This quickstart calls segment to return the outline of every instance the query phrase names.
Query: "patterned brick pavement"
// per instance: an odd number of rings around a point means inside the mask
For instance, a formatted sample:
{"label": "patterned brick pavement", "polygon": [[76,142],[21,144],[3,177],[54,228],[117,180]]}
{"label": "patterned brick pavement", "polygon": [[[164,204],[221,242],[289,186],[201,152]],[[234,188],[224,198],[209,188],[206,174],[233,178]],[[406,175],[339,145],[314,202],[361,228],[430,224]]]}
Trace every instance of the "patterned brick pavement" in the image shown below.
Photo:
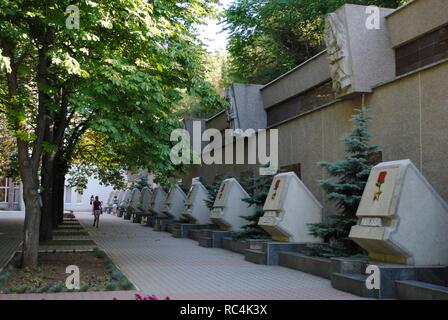
{"label": "patterned brick pavement", "polygon": [[[242,255],[221,249],[211,249],[198,246],[197,242],[189,239],[175,239],[168,233],[155,232],[150,228],[129,222],[113,216],[102,215],[99,229],[91,228],[92,216],[87,213],[77,213],[77,217],[100,247],[105,250],[118,266],[139,289],[143,294],[154,294],[161,298],[168,295],[173,299],[193,299],[197,300],[216,299],[329,299],[359,299],[356,296],[333,289],[328,280],[287,268],[276,266],[262,266],[245,261]],[[23,213],[13,212],[0,212],[0,263],[4,263],[11,255],[20,243],[22,236]],[[102,299],[109,300],[115,297],[120,300],[131,299],[136,292],[131,291],[123,292],[95,292],[36,294],[16,294],[0,295],[0,300],[31,299],[35,300],[70,299]]]}
{"label": "patterned brick pavement", "polygon": [[266,266],[254,264],[246,261],[242,255],[221,249],[205,248],[198,246],[197,242],[189,239],[175,239],[168,233],[155,232],[151,228],[129,222],[116,217],[105,214],[101,216],[100,229],[94,229],[91,225],[92,215],[85,213],[77,213],[77,218],[89,232],[92,238],[112,259],[135,285],[145,294],[154,294],[161,298],[168,296],[174,299],[195,299],[199,300],[214,299],[288,299],[292,300],[305,299],[359,299],[359,297],[333,289],[329,280],[318,277],[295,270],[277,266]]}
{"label": "patterned brick pavement", "polygon": [[0,270],[2,270],[6,263],[22,242],[23,235],[23,231],[24,213],[15,211],[0,211]]}

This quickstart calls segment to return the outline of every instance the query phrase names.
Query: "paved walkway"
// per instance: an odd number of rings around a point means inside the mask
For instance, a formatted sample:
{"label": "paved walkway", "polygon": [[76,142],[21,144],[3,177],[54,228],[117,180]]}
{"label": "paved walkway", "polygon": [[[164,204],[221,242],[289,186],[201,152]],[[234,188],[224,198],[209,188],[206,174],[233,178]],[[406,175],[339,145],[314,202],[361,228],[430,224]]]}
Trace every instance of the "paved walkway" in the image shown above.
{"label": "paved walkway", "polygon": [[[333,289],[328,280],[283,267],[258,265],[245,261],[242,255],[225,250],[199,247],[197,242],[189,239],[175,239],[168,233],[155,232],[150,228],[114,217],[106,214],[102,215],[99,229],[92,228],[92,216],[88,213],[77,213],[78,220],[89,232],[92,238],[112,259],[143,294],[154,294],[160,298],[169,296],[173,299],[195,299],[199,300],[214,299],[294,299],[358,299],[356,296]],[[0,212],[0,267],[7,261],[21,241],[24,215],[19,212]],[[101,292],[6,295],[0,295],[0,299],[111,299],[115,297],[119,299],[130,299],[135,292]]]}
{"label": "paved walkway", "polygon": [[99,229],[92,228],[92,215],[85,213],[76,213],[77,217],[81,223],[89,232],[92,238],[111,258],[137,287],[145,294],[154,294],[161,298],[169,296],[173,299],[196,299],[200,300],[213,299],[322,299],[357,299],[358,297],[332,288],[329,280],[284,267],[258,265],[245,261],[242,255],[222,249],[205,248],[198,246],[197,242],[189,239],[175,239],[168,233],[155,232],[151,228],[129,222],[106,214],[102,215]]}
{"label": "paved walkway", "polygon": [[23,237],[23,233],[24,213],[15,211],[0,211],[0,270],[2,270],[12,255],[16,250],[22,241]]}

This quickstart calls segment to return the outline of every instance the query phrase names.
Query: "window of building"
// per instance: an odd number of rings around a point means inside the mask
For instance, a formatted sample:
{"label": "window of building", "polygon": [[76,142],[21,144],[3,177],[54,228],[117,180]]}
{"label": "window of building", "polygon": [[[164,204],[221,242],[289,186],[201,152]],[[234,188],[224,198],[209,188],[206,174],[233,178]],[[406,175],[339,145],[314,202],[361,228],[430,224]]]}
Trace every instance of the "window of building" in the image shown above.
{"label": "window of building", "polygon": [[76,194],[76,201],[78,204],[82,203],[82,194],[78,193],[77,191]]}
{"label": "window of building", "polygon": [[375,166],[382,162],[383,162],[383,155],[382,151],[378,151],[378,152],[371,154],[369,158],[368,157],[368,162],[373,166]]}
{"label": "window of building", "polygon": [[420,37],[395,49],[396,59],[396,74],[399,76],[413,71],[444,59],[448,58],[448,25]]}
{"label": "window of building", "polygon": [[19,204],[20,202],[20,187],[18,185],[14,185],[13,199],[13,203],[15,204]]}
{"label": "window of building", "polygon": [[65,203],[71,203],[72,201],[72,188],[68,186],[67,186],[65,190]]}
{"label": "window of building", "polygon": [[309,90],[299,95],[267,109],[267,123],[268,127],[276,125],[304,114],[335,100],[335,98],[332,86],[332,82],[330,81]]}
{"label": "window of building", "polygon": [[8,189],[8,179],[6,178],[2,178],[4,179],[0,179],[0,203],[8,203],[9,190]]}

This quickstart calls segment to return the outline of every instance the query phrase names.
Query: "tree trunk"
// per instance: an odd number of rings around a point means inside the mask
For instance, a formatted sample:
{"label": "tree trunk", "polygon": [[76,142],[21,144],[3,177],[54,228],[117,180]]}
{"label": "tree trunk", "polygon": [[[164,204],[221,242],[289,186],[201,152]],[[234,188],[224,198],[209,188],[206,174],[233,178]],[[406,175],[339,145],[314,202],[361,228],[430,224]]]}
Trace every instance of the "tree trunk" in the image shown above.
{"label": "tree trunk", "polygon": [[[38,106],[36,124],[34,131],[36,137],[33,143],[32,153],[30,157],[30,146],[27,141],[22,140],[18,136],[17,141],[19,160],[19,166],[24,189],[25,215],[23,254],[22,260],[23,266],[36,270],[38,263],[39,235],[40,231],[41,213],[41,202],[38,189],[40,185],[39,183],[38,174],[42,156],[47,125],[47,104],[50,100],[48,95],[45,91],[38,89]],[[37,81],[38,87],[48,85],[48,69],[49,65],[48,48],[48,43],[45,43],[38,51],[39,60],[37,68]],[[19,127],[23,124],[18,123],[16,129],[25,129]]]}
{"label": "tree trunk", "polygon": [[63,222],[64,204],[65,176],[67,172],[67,165],[64,160],[56,161],[54,180],[53,197],[53,211],[54,227],[55,227]]}
{"label": "tree trunk", "polygon": [[32,162],[28,156],[28,143],[18,138],[17,143],[18,148],[20,176],[23,184],[23,198],[25,205],[25,212],[24,235],[22,261],[23,266],[33,269],[37,268],[38,259],[39,237],[41,214],[41,205],[38,191],[39,187],[38,175],[35,163]]}
{"label": "tree trunk", "polygon": [[[36,146],[33,150],[30,157],[30,147],[27,141],[17,137],[17,146],[20,178],[23,184],[23,198],[25,205],[24,235],[22,253],[22,266],[33,269],[37,268],[38,261],[39,233],[41,214],[40,200],[38,191],[39,187],[38,170],[41,157],[42,131],[44,127],[44,108],[40,107],[38,117],[38,124],[36,130]],[[7,74],[8,82],[8,94],[12,100],[17,94],[19,86],[17,79],[18,65],[14,61],[14,56],[11,49],[6,51],[12,62],[11,67],[12,71]],[[21,122],[15,121],[13,127],[16,132],[26,130],[25,126]],[[18,112],[23,111],[23,106],[18,104],[11,104],[8,109]]]}
{"label": "tree trunk", "polygon": [[43,187],[42,196],[42,209],[40,229],[40,240],[53,240],[53,228],[54,224],[53,222],[54,210],[53,206],[54,202],[53,200],[54,194],[55,165],[54,158],[54,153],[48,153],[44,155],[42,163],[41,179],[41,183]]}
{"label": "tree trunk", "polygon": [[57,176],[55,180],[54,197],[53,199],[54,203],[53,207],[54,209],[54,225],[55,227],[63,223],[64,205],[64,197],[65,181],[65,177],[63,176]]}
{"label": "tree trunk", "polygon": [[38,260],[39,236],[39,231],[41,216],[40,204],[38,190],[30,183],[24,184],[23,193],[25,205],[25,218],[24,231],[23,254],[22,258],[23,266],[33,269],[37,268]]}

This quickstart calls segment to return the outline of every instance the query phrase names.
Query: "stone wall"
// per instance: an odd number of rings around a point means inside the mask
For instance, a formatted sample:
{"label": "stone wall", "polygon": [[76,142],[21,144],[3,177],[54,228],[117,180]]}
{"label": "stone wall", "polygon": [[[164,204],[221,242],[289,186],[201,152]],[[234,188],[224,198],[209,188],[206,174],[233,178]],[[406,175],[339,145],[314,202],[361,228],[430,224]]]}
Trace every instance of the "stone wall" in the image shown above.
{"label": "stone wall", "polygon": [[[284,123],[274,128],[279,130],[279,166],[300,163],[302,180],[320,201],[324,200],[322,191],[316,181],[327,176],[317,163],[321,161],[334,161],[343,157],[345,153],[341,138],[351,127],[350,118],[356,108],[362,107],[363,102],[367,106],[373,119],[370,129],[374,143],[382,145],[383,161],[403,159],[411,159],[440,194],[448,201],[448,163],[447,159],[448,149],[448,83],[446,79],[448,72],[448,62],[443,62],[438,65],[422,70],[375,88],[372,94],[335,102]],[[202,176],[210,183],[216,175],[232,173],[239,179],[240,174],[250,169],[256,171],[256,165],[218,165],[206,166],[190,166],[189,175],[183,178],[186,184],[190,183],[191,177]]]}

